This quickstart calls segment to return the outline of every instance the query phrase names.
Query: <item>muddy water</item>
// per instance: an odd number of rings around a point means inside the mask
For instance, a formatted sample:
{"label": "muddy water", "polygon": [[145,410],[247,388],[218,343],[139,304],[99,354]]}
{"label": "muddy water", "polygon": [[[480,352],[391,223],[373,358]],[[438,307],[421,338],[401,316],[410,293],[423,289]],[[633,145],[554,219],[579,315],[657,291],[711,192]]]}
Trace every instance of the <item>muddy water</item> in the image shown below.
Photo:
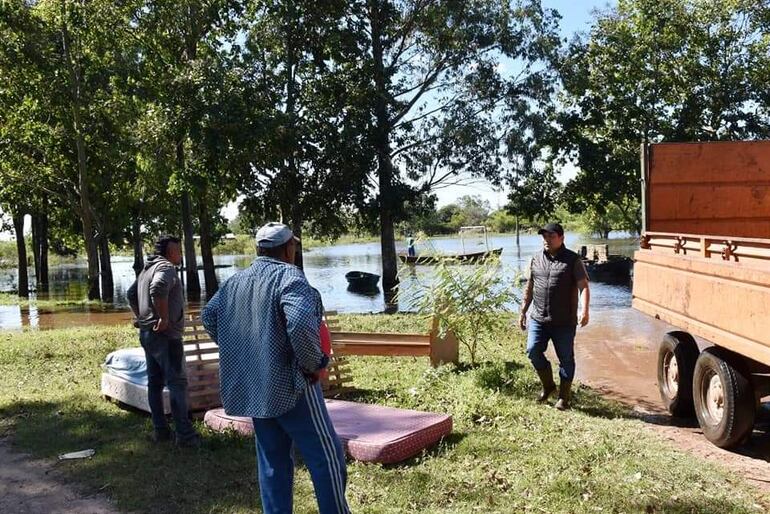
{"label": "muddy water", "polygon": [[97,325],[117,325],[131,323],[130,313],[124,310],[115,311],[89,310],[85,309],[53,311],[35,308],[34,303],[29,306],[0,306],[0,319],[5,328],[16,328],[27,327],[43,329],[50,329]]}
{"label": "muddy water", "polygon": [[593,311],[589,325],[578,329],[575,343],[577,367],[576,371],[577,379],[598,389],[643,411],[652,412],[663,412],[657,385],[657,360],[658,344],[665,333],[674,329],[670,325],[630,308]]}
{"label": "muddy water", "polygon": [[[429,283],[434,267],[420,265],[407,267],[401,276],[402,296],[397,305],[387,305],[381,287],[369,294],[360,294],[348,289],[345,273],[352,270],[366,271],[381,274],[381,256],[379,243],[337,245],[307,250],[304,256],[306,277],[321,292],[326,309],[344,312],[378,312],[398,310],[405,311],[413,310],[409,298],[422,284]],[[115,289],[115,306],[112,312],[73,310],[48,313],[37,310],[33,304],[26,310],[18,306],[0,306],[0,329],[11,329],[25,327],[53,328],[78,324],[112,324],[124,321],[121,313],[128,313],[126,293],[135,276],[132,267],[132,258],[117,257],[112,260]],[[536,235],[522,235],[518,247],[512,235],[489,237],[489,247],[503,247],[500,274],[511,279],[517,271],[525,268],[531,255],[542,249],[542,239]],[[86,269],[84,264],[70,264],[51,268],[51,298],[82,299],[85,295]],[[609,285],[596,283],[593,288],[592,305],[597,309],[612,309],[630,306],[630,287],[626,285]],[[481,247],[481,240],[447,238],[421,242],[417,246],[418,253],[436,251],[450,253],[476,251]],[[217,279],[221,282],[251,264],[253,256],[224,255],[215,257]],[[637,245],[633,238],[620,238],[603,241],[609,244],[611,253],[630,255]],[[0,272],[0,292],[15,288],[16,271],[5,269]],[[579,235],[566,233],[566,245],[575,249],[582,244],[602,242],[585,238]],[[204,283],[201,271],[200,280]]]}

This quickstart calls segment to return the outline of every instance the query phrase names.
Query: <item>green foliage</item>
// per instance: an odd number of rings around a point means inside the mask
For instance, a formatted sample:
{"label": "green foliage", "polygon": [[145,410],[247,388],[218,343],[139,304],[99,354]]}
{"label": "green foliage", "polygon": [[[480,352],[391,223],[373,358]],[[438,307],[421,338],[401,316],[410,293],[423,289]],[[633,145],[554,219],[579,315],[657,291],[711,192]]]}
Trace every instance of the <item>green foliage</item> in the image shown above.
{"label": "green foliage", "polygon": [[497,333],[505,328],[508,323],[502,315],[518,300],[510,278],[516,277],[508,277],[498,258],[490,257],[470,266],[463,266],[449,259],[442,260],[436,265],[431,282],[416,293],[413,302],[418,312],[426,316],[434,316],[438,318],[440,332],[444,334],[451,330],[460,343],[467,349],[471,364],[475,365],[479,349]]}
{"label": "green foliage", "polygon": [[217,245],[213,248],[214,254],[225,255],[245,255],[256,256],[256,248],[255,239],[253,236],[244,234],[237,234],[234,239],[221,239]]}
{"label": "green foliage", "polygon": [[[608,238],[611,231],[624,230],[633,233],[637,230],[638,226],[636,220],[631,225],[622,211],[614,204],[610,204],[602,213],[598,212],[593,206],[589,207],[577,216],[581,225],[579,231],[604,238]],[[638,212],[638,206],[633,206],[633,211]]]}
{"label": "green foliage", "polygon": [[533,220],[547,220],[553,214],[562,191],[562,187],[558,180],[553,166],[547,165],[540,167],[534,166],[522,173],[517,173],[510,177],[508,182],[511,190],[508,196],[509,202],[506,208],[512,214]]}
{"label": "green foliage", "polygon": [[512,232],[516,230],[516,217],[504,209],[500,209],[491,213],[484,224],[493,232],[500,233]]}

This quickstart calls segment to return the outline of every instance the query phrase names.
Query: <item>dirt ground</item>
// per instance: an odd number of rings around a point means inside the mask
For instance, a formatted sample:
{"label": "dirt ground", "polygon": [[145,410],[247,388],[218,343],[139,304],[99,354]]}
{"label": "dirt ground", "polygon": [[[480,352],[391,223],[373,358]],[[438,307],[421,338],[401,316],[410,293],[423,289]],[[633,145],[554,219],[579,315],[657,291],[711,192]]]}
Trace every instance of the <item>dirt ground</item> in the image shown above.
{"label": "dirt ground", "polygon": [[0,512],[7,514],[110,514],[118,512],[104,496],[87,496],[62,480],[56,468],[68,463],[53,463],[49,461],[31,459],[29,455],[16,452],[11,449],[7,439],[0,438]]}
{"label": "dirt ground", "polygon": [[754,432],[748,443],[731,452],[718,448],[705,439],[696,420],[677,420],[670,417],[665,411],[659,396],[656,373],[658,345],[664,333],[674,328],[665,323],[631,309],[593,312],[590,324],[586,327],[577,329],[576,344],[577,379],[610,397],[629,405],[646,424],[646,428],[671,442],[675,447],[726,467],[764,491],[770,493],[770,405],[763,403]]}

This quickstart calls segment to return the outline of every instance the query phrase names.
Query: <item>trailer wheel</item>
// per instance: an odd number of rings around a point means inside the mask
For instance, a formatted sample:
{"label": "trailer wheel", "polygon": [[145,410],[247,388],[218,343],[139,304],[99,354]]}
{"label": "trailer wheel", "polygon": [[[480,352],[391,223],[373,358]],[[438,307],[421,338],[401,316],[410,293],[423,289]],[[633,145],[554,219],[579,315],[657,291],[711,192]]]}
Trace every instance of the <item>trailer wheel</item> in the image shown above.
{"label": "trailer wheel", "polygon": [[658,361],[658,385],[662,400],[667,409],[674,417],[690,417],[694,414],[692,380],[695,364],[699,353],[697,345],[690,335],[684,333],[670,333],[665,335],[659,346]]}
{"label": "trailer wheel", "polygon": [[701,353],[697,361],[693,381],[694,401],[696,414],[699,423],[707,439],[717,446],[723,448],[731,448],[742,442],[752,431],[756,414],[754,393],[748,374],[729,361],[734,361],[728,354],[717,349],[710,348]]}

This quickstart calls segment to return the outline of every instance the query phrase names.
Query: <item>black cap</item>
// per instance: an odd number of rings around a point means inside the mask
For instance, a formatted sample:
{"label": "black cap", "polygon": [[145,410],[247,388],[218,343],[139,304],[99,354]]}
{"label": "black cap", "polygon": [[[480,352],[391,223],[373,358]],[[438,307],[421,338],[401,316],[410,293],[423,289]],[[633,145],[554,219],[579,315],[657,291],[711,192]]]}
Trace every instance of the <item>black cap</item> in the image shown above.
{"label": "black cap", "polygon": [[557,233],[558,235],[563,236],[564,232],[563,227],[558,223],[549,223],[538,230],[538,234],[541,235],[547,232]]}

